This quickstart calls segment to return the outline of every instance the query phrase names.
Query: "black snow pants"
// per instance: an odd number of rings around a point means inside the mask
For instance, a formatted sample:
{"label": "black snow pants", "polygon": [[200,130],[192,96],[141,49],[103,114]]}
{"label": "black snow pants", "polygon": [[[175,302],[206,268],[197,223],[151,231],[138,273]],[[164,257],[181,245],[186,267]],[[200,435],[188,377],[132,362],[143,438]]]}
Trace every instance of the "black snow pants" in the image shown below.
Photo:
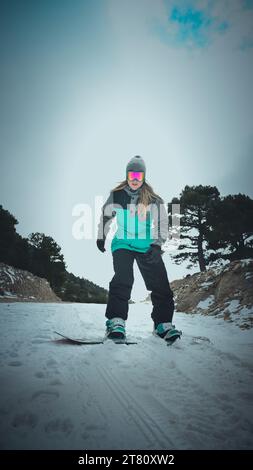
{"label": "black snow pants", "polygon": [[154,259],[149,254],[125,249],[118,249],[113,252],[113,265],[115,274],[109,284],[109,295],[105,314],[106,318],[110,319],[114,317],[119,317],[125,320],[128,318],[128,302],[131,297],[131,292],[134,280],[133,267],[134,260],[136,260],[138,266],[145,283],[147,290],[151,291],[151,299],[153,306],[151,314],[155,327],[160,323],[172,321],[174,310],[174,297],[173,292],[170,287],[166,269],[160,252],[156,253]]}

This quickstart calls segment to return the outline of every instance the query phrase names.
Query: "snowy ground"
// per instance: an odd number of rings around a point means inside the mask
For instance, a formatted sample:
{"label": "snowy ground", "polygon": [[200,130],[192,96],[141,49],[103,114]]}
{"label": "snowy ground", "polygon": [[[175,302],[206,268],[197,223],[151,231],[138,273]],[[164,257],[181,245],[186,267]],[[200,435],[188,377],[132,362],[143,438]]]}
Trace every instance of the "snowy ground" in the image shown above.
{"label": "snowy ground", "polygon": [[161,340],[151,335],[152,325],[150,315],[151,305],[147,303],[130,305],[128,325],[129,337],[138,339],[138,345],[118,345],[108,342],[104,345],[86,346],[69,345],[59,340],[54,330],[69,334],[91,338],[104,336],[104,305],[82,304],[0,303],[0,330],[1,340],[0,355],[1,377],[0,428],[0,448],[5,449],[210,449],[253,449],[253,330],[241,330],[231,323],[211,317],[178,313],[173,317],[177,327],[183,330],[182,340],[169,347]]}

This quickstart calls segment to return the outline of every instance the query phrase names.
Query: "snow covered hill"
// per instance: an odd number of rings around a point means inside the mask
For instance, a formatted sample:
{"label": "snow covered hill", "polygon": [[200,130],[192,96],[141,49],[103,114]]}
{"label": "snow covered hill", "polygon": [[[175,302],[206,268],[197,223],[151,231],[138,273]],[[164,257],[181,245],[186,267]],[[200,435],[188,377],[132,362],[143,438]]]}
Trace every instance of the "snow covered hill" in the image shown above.
{"label": "snow covered hill", "polygon": [[1,263],[0,264],[0,301],[34,301],[51,302],[62,301],[53,291],[48,281],[33,274],[27,271]]}
{"label": "snow covered hill", "polygon": [[231,262],[222,267],[210,269],[205,272],[196,273],[189,275],[182,279],[171,281],[171,287],[174,293],[176,309],[187,313],[197,314],[212,315],[218,318],[222,318],[226,321],[233,322],[240,328],[245,329],[253,327],[253,259],[245,259]]}
{"label": "snow covered hill", "polygon": [[94,338],[104,336],[104,306],[96,304],[32,303],[1,303],[0,308],[0,324],[1,338],[0,355],[1,377],[0,428],[0,449],[204,449],[249,449],[253,447],[253,329],[241,330],[233,324],[214,317],[176,313],[174,319],[176,326],[184,331],[182,339],[170,347],[152,335],[151,303],[130,304],[127,326],[129,337],[137,339],[138,345],[116,345],[110,342],[103,345],[81,346],[67,344],[54,334],[54,330],[80,337]]}

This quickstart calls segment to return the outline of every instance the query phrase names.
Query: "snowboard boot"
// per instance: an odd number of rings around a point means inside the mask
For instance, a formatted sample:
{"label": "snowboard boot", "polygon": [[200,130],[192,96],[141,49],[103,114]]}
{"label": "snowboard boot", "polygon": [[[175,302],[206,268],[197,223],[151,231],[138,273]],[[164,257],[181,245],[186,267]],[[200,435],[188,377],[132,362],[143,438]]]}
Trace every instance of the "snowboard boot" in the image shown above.
{"label": "snowboard boot", "polygon": [[109,319],[106,322],[106,336],[110,339],[125,339],[126,335],[125,326],[125,322],[122,318],[116,317],[115,318]]}
{"label": "snowboard boot", "polygon": [[169,323],[159,323],[156,328],[154,328],[153,334],[163,339],[169,343],[173,343],[176,339],[180,338],[182,334],[182,331],[176,329],[174,324],[173,326],[172,323],[168,322]]}

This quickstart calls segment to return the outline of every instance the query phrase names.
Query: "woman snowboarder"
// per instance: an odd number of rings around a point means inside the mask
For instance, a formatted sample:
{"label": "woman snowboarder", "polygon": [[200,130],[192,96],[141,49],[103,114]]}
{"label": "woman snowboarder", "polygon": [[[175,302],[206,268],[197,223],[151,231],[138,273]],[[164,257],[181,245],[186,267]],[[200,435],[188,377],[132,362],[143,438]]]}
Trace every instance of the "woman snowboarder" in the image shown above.
{"label": "woman snowboarder", "polygon": [[146,168],[144,161],[140,156],[135,156],[128,163],[126,169],[126,179],[111,191],[107,200],[103,206],[100,221],[98,226],[97,247],[101,252],[105,252],[105,242],[113,217],[117,218],[117,230],[111,242],[111,248],[113,259],[114,275],[109,284],[109,295],[105,314],[106,320],[106,333],[108,338],[125,338],[126,334],[125,326],[128,315],[129,301],[134,280],[133,269],[134,259],[136,261],[146,286],[147,290],[151,291],[151,299],[153,307],[151,317],[154,323],[154,334],[171,342],[181,336],[181,332],[176,329],[172,322],[174,308],[173,291],[171,290],[165,266],[162,257],[163,252],[160,246],[166,241],[168,229],[168,216],[163,204],[162,198],[155,193],[152,188],[145,180]]}

